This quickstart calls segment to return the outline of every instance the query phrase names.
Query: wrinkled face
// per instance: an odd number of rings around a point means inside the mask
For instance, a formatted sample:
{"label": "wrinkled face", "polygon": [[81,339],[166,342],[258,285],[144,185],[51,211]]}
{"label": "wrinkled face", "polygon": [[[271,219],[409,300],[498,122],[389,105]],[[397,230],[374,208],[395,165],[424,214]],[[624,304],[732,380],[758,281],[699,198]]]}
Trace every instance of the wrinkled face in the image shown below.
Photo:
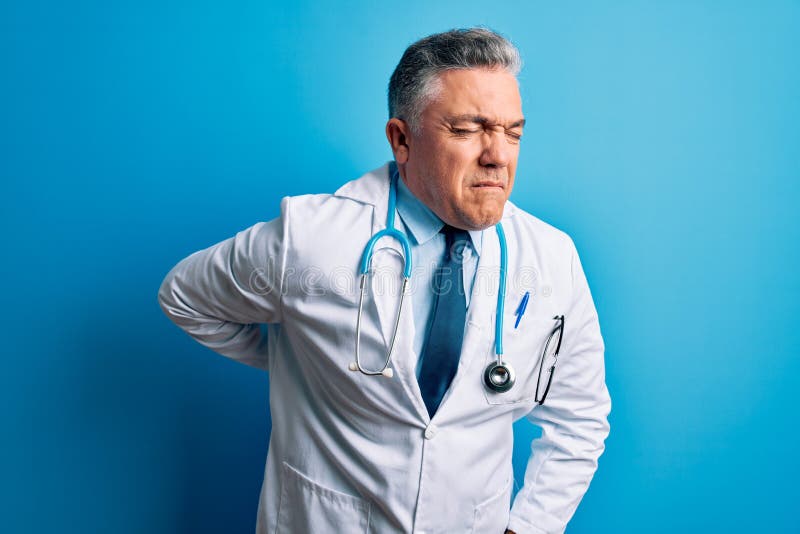
{"label": "wrinkled face", "polygon": [[439,89],[424,109],[416,132],[406,128],[407,155],[396,159],[402,175],[410,190],[444,221],[455,227],[470,230],[485,229],[501,220],[504,206],[512,190],[524,122],[518,85],[514,76],[505,69],[460,69],[446,71],[439,75]]}

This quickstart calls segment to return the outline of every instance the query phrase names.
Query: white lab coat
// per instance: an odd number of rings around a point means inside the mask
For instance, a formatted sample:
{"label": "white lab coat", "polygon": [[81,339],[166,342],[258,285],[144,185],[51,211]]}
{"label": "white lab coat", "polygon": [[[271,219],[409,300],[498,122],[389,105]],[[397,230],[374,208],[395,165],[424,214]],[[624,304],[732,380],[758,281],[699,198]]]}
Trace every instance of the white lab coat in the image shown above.
{"label": "white lab coat", "polygon": [[[485,232],[457,373],[433,420],[428,417],[415,374],[413,295],[403,311],[393,360],[394,378],[371,377],[347,369],[354,356],[359,261],[368,238],[385,226],[389,183],[388,164],[341,187],[335,194],[288,197],[282,201],[280,218],[245,229],[229,239],[185,258],[168,273],[159,291],[159,303],[170,319],[201,343],[223,355],[269,371],[272,430],[257,518],[257,533],[503,533],[508,526],[519,534],[563,532],[592,479],[609,430],[610,399],[604,382],[604,346],[593,301],[574,246],[569,236],[507,202],[502,221],[508,242],[508,276],[504,336],[505,358],[516,368],[517,384],[505,394],[489,392],[482,382],[483,369],[494,357],[494,331],[500,246],[493,228]],[[365,307],[361,346],[363,365],[379,369],[391,336],[397,304],[397,289],[383,285]],[[553,383],[544,406],[534,402],[538,356],[557,315],[565,314],[564,337]],[[513,422],[523,416],[544,429],[534,442],[523,485],[511,507]],[[372,263],[377,273],[400,272],[399,244],[382,239]],[[514,329],[515,311],[526,290],[533,296],[518,328]]]}

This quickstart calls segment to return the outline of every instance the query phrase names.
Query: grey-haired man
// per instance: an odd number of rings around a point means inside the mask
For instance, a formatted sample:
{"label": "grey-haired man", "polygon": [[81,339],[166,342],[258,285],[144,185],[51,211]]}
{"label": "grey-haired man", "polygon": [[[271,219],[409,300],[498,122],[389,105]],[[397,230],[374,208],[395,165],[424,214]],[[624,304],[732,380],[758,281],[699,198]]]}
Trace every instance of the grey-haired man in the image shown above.
{"label": "grey-haired man", "polygon": [[[593,301],[573,241],[565,234],[509,203],[525,121],[516,76],[520,67],[519,53],[509,41],[487,29],[468,29],[432,35],[409,46],[390,80],[387,135],[395,161],[342,186],[336,193],[284,198],[279,218],[257,224],[220,243],[185,258],[168,273],[159,291],[159,301],[166,314],[197,341],[221,354],[269,372],[272,431],[257,519],[257,533],[335,532],[340,533],[562,533],[588,487],[609,430],[610,399],[604,381],[603,342]],[[512,423],[523,416],[542,427],[542,436],[534,441],[524,480],[513,502]],[[371,259],[365,263],[365,246],[375,234],[392,226],[396,229],[373,243]],[[411,282],[402,309],[400,279],[407,264]],[[370,272],[364,303],[357,280],[367,266]]]}

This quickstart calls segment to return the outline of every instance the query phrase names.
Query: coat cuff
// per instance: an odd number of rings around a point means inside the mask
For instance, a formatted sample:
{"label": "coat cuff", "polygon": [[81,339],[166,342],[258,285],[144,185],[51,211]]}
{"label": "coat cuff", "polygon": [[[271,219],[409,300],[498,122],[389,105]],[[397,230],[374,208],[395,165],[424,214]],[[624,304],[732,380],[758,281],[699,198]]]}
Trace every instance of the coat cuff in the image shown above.
{"label": "coat cuff", "polygon": [[537,527],[526,521],[516,516],[511,515],[507,528],[507,529],[512,531],[516,534],[560,534],[564,532],[564,530],[554,531],[547,531]]}

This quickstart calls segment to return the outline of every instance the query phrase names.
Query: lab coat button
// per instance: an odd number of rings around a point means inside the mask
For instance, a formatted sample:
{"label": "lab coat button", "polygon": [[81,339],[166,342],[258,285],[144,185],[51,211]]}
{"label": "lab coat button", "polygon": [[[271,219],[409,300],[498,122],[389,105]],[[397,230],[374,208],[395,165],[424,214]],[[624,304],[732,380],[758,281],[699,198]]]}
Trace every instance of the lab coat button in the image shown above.
{"label": "lab coat button", "polygon": [[429,440],[433,438],[436,434],[437,430],[438,430],[436,426],[432,424],[430,424],[426,429],[424,434],[425,438]]}

